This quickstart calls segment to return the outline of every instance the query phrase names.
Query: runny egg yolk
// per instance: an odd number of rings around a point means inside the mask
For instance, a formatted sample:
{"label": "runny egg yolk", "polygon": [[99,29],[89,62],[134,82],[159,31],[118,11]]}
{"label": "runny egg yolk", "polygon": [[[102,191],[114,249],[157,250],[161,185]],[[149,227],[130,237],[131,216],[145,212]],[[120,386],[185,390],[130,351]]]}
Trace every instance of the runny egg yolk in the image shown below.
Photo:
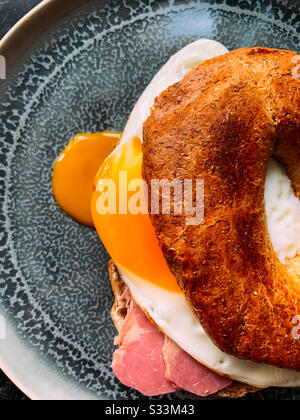
{"label": "runny egg yolk", "polygon": [[69,215],[82,224],[92,227],[93,221],[91,216],[90,205],[91,198],[93,191],[93,181],[101,164],[114,149],[116,145],[120,140],[122,134],[106,131],[105,132],[90,134],[78,134],[73,138],[58,158],[55,163],[53,171],[52,184],[54,196],[60,207]]}
{"label": "runny egg yolk", "polygon": [[[104,245],[112,258],[126,275],[138,282],[139,277],[160,287],[176,293],[181,293],[180,289],[166,262],[159,246],[148,212],[133,214],[129,208],[130,200],[134,199],[134,195],[138,194],[137,190],[128,191],[131,181],[142,180],[142,167],[143,157],[141,140],[137,137],[117,148],[104,162],[98,172],[94,184],[95,189],[91,202],[91,212],[95,227]],[[116,187],[115,192],[112,188],[112,193],[116,193],[116,211],[114,215],[109,210],[105,215],[103,211],[99,212],[99,203],[103,203],[103,194],[107,194],[107,189],[104,185],[104,180],[112,180]],[[125,181],[120,179],[120,173],[126,173],[126,198],[127,208],[124,208],[124,185],[119,185]],[[142,202],[146,192],[140,191],[140,208],[147,208],[146,204]]]}
{"label": "runny egg yolk", "polygon": [[[52,183],[54,196],[60,207],[68,214],[80,223],[91,227],[95,226],[104,245],[114,261],[119,265],[125,275],[137,282],[141,279],[147,280],[160,287],[176,293],[182,293],[168,267],[158,243],[147,209],[145,197],[145,192],[138,181],[142,181],[142,164],[143,158],[141,140],[137,137],[115,149],[121,138],[121,133],[103,132],[92,134],[79,134],[73,138],[61,154],[54,165]],[[103,199],[105,192],[104,180],[108,180],[116,187],[111,192],[116,194],[112,199],[116,205],[116,212],[108,212],[104,214],[99,211],[99,200]],[[138,193],[139,197],[136,201],[135,212],[130,212],[130,203]],[[131,183],[135,182],[135,187],[129,192]],[[126,174],[126,179],[120,177],[120,174]]]}

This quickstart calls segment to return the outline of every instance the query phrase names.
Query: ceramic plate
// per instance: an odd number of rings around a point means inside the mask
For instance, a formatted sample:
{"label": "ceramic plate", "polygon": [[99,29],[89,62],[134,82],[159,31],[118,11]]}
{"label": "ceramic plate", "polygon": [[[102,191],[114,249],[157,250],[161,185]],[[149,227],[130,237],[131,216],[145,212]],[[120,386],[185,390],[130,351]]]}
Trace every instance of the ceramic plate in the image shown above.
{"label": "ceramic plate", "polygon": [[[108,256],[94,230],[83,227],[61,212],[53,199],[51,189],[51,176],[53,163],[68,141],[78,131],[122,130],[132,107],[144,88],[168,57],[190,42],[202,37],[212,38],[221,42],[229,49],[256,45],[299,50],[300,24],[299,1],[218,0],[209,2],[174,0],[165,1],[109,0],[104,1],[72,0],[49,0],[44,2],[22,21],[0,44],[0,53],[7,58],[7,79],[0,81],[0,206],[0,366],[15,383],[32,399],[142,399],[140,394],[121,385],[114,377],[111,367],[115,331],[110,316],[110,310],[113,300],[107,269]],[[264,390],[250,398],[300,399],[300,390],[290,389]],[[179,392],[169,398],[184,398],[190,395]]]}

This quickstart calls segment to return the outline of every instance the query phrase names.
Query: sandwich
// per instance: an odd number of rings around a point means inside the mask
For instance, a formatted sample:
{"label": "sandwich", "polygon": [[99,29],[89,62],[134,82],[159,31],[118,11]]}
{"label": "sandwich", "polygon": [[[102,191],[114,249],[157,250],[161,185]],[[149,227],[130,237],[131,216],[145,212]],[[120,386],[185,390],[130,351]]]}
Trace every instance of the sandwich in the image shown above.
{"label": "sandwich", "polygon": [[237,398],[266,387],[296,387],[300,385],[300,291],[298,283],[300,276],[300,179],[298,167],[300,156],[300,82],[295,71],[298,56],[295,52],[260,48],[245,48],[231,52],[218,42],[202,39],[187,46],[174,55],[152,80],[133,109],[118,146],[102,165],[96,177],[91,207],[94,225],[111,258],[109,272],[115,299],[111,314],[117,330],[112,366],[116,376],[123,384],[149,396],[161,395],[184,390],[203,397],[215,394],[224,397]]}

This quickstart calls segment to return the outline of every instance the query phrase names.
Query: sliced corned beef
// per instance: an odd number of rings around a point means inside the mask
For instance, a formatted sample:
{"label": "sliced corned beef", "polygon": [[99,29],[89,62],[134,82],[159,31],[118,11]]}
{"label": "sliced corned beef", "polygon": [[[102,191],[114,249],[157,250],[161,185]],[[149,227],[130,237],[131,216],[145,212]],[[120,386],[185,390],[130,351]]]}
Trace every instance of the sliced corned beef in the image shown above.
{"label": "sliced corned beef", "polygon": [[232,381],[217,374],[201,364],[184,351],[173,341],[166,336],[165,337],[165,342],[163,348],[163,353],[166,366],[166,375],[167,379],[175,384],[179,389],[183,389],[199,396],[207,396],[213,394],[230,385]]}
{"label": "sliced corned beef", "polygon": [[175,392],[175,386],[166,379],[165,372],[166,369],[163,357],[162,350],[164,343],[164,334],[157,329],[148,319],[140,308],[132,301],[121,331],[119,335],[115,340],[115,344],[121,346],[114,354],[112,367],[117,378],[125,385],[135,389],[148,396],[152,396]]}
{"label": "sliced corned beef", "polygon": [[117,378],[125,385],[135,389],[148,396],[154,396],[173,392],[179,389],[185,390],[200,396],[207,396],[215,393],[231,384],[231,381],[215,373],[202,365],[186,353],[174,342],[166,336],[156,327],[151,323],[144,313],[134,301],[127,287],[119,300],[120,308],[126,311],[125,318],[120,317],[120,328],[119,335],[115,340],[115,344],[120,348],[114,352],[112,367]]}

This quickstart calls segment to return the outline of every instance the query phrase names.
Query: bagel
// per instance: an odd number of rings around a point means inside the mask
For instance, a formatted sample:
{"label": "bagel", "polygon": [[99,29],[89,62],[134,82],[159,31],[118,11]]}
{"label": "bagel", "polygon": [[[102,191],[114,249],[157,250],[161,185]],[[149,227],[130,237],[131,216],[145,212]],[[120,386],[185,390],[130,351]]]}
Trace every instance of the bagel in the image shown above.
{"label": "bagel", "polygon": [[233,356],[279,367],[300,370],[300,341],[293,337],[293,319],[300,314],[300,290],[299,277],[292,263],[285,265],[280,262],[274,250],[269,236],[265,212],[264,191],[268,162],[272,156],[285,167],[296,195],[300,198],[300,81],[295,75],[295,64],[297,57],[296,52],[261,48],[243,48],[207,61],[190,71],[180,82],[168,88],[156,99],[150,116],[144,124],[143,165],[143,177],[150,186],[152,179],[205,180],[205,217],[203,225],[187,226],[185,214],[150,214],[161,249],[171,270],[203,327],[219,349]]}

